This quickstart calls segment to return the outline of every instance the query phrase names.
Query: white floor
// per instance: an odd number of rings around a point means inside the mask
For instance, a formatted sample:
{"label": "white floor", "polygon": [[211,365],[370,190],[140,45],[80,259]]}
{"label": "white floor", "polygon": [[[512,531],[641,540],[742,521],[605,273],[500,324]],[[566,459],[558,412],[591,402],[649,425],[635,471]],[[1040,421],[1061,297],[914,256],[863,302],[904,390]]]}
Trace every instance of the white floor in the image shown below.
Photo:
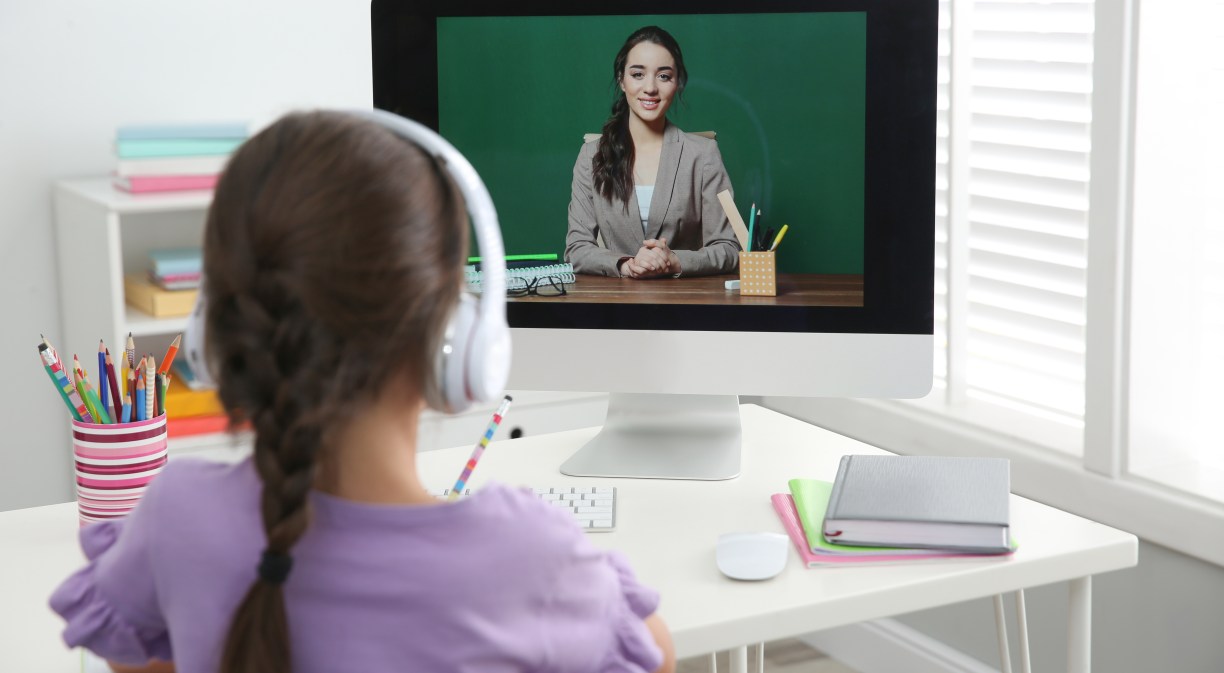
{"label": "white floor", "polygon": [[[765,672],[770,673],[855,673],[857,672],[826,656],[821,652],[796,639],[789,639],[767,643],[765,649]],[[708,657],[699,657],[678,661],[677,673],[709,673]],[[722,673],[730,670],[727,655],[718,655],[717,670]],[[755,665],[755,650],[750,647],[750,671]]]}

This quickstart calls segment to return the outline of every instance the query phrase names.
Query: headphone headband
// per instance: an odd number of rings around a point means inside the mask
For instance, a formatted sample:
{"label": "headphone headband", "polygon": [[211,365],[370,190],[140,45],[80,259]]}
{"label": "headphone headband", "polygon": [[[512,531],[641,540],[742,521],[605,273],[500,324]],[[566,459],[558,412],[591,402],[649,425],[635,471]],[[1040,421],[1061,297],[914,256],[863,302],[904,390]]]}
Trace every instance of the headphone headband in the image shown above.
{"label": "headphone headband", "polygon": [[422,148],[436,158],[453,178],[463,196],[474,228],[481,257],[481,319],[498,319],[505,322],[505,272],[504,251],[497,214],[488,190],[468,160],[451,144],[434,131],[419,123],[381,109],[351,110],[354,115],[374,122]]}

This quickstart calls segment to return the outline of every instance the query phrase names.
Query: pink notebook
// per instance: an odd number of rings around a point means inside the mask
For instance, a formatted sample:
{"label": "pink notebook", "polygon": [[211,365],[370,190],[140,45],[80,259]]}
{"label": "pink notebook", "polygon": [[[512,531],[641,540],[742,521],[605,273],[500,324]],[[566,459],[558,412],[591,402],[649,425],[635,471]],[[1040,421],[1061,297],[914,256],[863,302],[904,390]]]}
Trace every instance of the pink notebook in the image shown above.
{"label": "pink notebook", "polygon": [[206,175],[141,176],[113,176],[113,183],[117,188],[132,193],[140,193],[170,191],[203,190],[214,189],[218,178],[217,174]]}
{"label": "pink notebook", "polygon": [[831,565],[873,565],[883,563],[924,561],[953,559],[964,560],[995,560],[1008,557],[1005,555],[991,555],[952,553],[932,553],[928,550],[918,553],[879,554],[878,552],[865,555],[856,555],[852,552],[833,554],[820,554],[812,552],[808,545],[792,496],[788,492],[771,495],[771,501],[789,536],[796,547],[801,558],[808,568]]}

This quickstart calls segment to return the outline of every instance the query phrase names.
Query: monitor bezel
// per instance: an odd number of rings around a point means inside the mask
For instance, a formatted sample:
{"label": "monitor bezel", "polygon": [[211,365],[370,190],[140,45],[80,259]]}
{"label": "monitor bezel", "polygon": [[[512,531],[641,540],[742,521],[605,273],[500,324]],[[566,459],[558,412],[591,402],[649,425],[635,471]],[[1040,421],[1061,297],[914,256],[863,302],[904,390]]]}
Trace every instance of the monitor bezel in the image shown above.
{"label": "monitor bezel", "polygon": [[756,0],[685,2],[670,0],[569,3],[550,1],[517,4],[482,0],[371,0],[374,105],[438,128],[438,81],[436,24],[438,17],[705,14],[803,12],[865,12],[867,25],[864,214],[863,307],[725,305],[613,304],[566,302],[508,302],[507,314],[511,327],[555,329],[675,330],[701,332],[779,332],[802,333],[933,334],[935,178],[938,0]]}

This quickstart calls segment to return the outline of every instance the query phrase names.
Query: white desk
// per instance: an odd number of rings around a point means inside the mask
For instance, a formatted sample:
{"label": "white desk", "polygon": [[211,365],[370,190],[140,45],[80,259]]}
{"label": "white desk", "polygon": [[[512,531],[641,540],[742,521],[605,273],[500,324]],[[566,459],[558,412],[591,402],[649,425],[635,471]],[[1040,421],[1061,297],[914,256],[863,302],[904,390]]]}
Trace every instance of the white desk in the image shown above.
{"label": "white desk", "polygon": [[[1012,527],[1021,547],[1010,559],[850,568],[806,569],[793,552],[788,570],[766,582],[742,583],[721,576],[714,563],[714,545],[719,533],[734,531],[783,531],[768,496],[786,490],[786,481],[797,476],[833,480],[840,455],[883,451],[752,405],[742,407],[744,445],[741,477],[723,482],[582,479],[561,475],[556,467],[595,432],[595,428],[493,443],[484,455],[470,482],[474,489],[492,478],[506,483],[543,486],[609,484],[619,488],[616,532],[590,534],[593,543],[627,553],[643,581],[663,592],[661,613],[672,630],[677,652],[681,658],[1062,581],[1072,581],[1069,670],[1076,673],[1089,671],[1091,576],[1137,564],[1137,539],[1131,535],[1013,495]],[[72,503],[0,513],[0,650],[7,658],[6,669],[26,671],[79,671],[79,656],[64,650],[59,637],[61,622],[45,605],[52,588],[83,561],[76,543],[76,509]],[[470,445],[419,454],[422,476],[430,488],[450,487],[471,452]]]}

